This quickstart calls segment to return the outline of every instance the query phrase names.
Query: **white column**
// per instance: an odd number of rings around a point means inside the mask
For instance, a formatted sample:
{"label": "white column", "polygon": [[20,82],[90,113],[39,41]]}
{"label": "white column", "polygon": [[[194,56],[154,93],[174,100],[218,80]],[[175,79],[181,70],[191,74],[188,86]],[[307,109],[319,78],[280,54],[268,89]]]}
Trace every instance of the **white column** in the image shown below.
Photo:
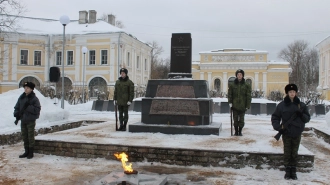
{"label": "white column", "polygon": [[115,51],[116,44],[114,43],[112,43],[110,47],[110,64],[109,68],[110,66],[109,71],[109,82],[114,82],[116,81],[115,74],[117,68],[115,66],[116,61],[117,61],[115,57],[116,53],[115,54],[116,50]]}
{"label": "white column", "polygon": [[75,67],[74,71],[75,69],[75,80],[74,78],[75,82],[74,83],[80,82],[77,84],[82,85],[82,72],[83,74],[82,69],[83,69],[82,66],[83,64],[80,56],[81,54],[81,48],[80,46],[76,46],[76,51],[74,52],[75,58],[74,63]]}
{"label": "white column", "polygon": [[4,61],[3,66],[3,79],[4,81],[8,81],[9,69],[9,51],[8,51],[9,49],[8,44],[4,44],[4,49],[3,54],[4,52],[3,61]]}
{"label": "white column", "polygon": [[222,92],[227,92],[228,88],[228,81],[227,72],[223,72],[223,80],[222,84],[223,82],[223,87]]}
{"label": "white column", "polygon": [[204,72],[200,72],[200,80],[204,80]]}
{"label": "white column", "polygon": [[211,83],[212,78],[211,80],[212,74],[212,72],[208,72],[208,77],[209,89],[211,89],[211,85],[212,81]]}
{"label": "white column", "polygon": [[11,69],[12,67],[12,75],[11,73],[12,77],[11,76],[12,80],[11,78],[12,81],[17,81],[17,64],[18,66],[17,61],[18,61],[17,58],[17,44],[12,44],[12,55],[11,60],[12,58],[12,64]]}
{"label": "white column", "polygon": [[330,73],[329,75],[330,56],[330,51],[327,51],[326,56],[326,60],[324,61],[325,63],[325,76],[324,74],[325,78],[324,88],[323,86],[324,89],[329,89],[330,85],[329,80],[330,75],[329,77]]}
{"label": "white column", "polygon": [[267,90],[266,92],[267,88],[267,72],[263,72],[263,89],[262,89],[264,93],[264,95],[267,95]]}
{"label": "white column", "polygon": [[255,72],[255,86],[254,90],[255,90],[259,89],[259,72]]}

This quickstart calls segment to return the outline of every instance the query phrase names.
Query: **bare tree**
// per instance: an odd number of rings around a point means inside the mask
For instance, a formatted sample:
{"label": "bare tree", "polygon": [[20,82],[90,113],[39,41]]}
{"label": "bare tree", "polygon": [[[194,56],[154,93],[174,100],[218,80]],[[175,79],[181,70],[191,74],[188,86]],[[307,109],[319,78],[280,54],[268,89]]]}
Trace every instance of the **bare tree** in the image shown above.
{"label": "bare tree", "polygon": [[125,28],[125,27],[122,21],[118,20],[117,22],[116,20],[116,27],[121,28],[121,29]]}
{"label": "bare tree", "polygon": [[303,40],[298,40],[290,44],[285,48],[281,50],[278,57],[289,62],[292,69],[289,80],[290,83],[294,83],[298,85],[300,91],[303,95],[307,95],[309,91],[314,91],[318,85],[319,63],[318,54],[316,48],[309,48],[309,44]]}
{"label": "bare tree", "polygon": [[[3,37],[3,33],[6,32],[11,32],[16,30],[17,24],[17,20],[25,11],[25,9],[21,2],[18,0],[0,0],[0,17],[1,15],[0,24],[0,29],[1,37]],[[0,40],[3,41],[3,39]]]}
{"label": "bare tree", "polygon": [[[6,40],[10,33],[15,33],[17,29],[18,25],[18,20],[20,17],[25,11],[25,9],[21,1],[17,0],[0,0],[0,44],[2,44],[7,41]],[[4,60],[7,56],[8,58],[8,52],[10,51],[7,51],[2,48],[0,55],[1,56],[0,61],[0,66],[4,66]],[[9,71],[5,71],[3,67],[0,67],[0,77],[3,77],[4,73]]]}
{"label": "bare tree", "polygon": [[153,48],[151,54],[151,74],[150,78],[153,79],[159,79],[159,74],[157,70],[158,64],[161,63],[161,59],[159,58],[161,54],[165,50],[163,50],[162,46],[159,45],[156,41],[148,42],[148,44]]}

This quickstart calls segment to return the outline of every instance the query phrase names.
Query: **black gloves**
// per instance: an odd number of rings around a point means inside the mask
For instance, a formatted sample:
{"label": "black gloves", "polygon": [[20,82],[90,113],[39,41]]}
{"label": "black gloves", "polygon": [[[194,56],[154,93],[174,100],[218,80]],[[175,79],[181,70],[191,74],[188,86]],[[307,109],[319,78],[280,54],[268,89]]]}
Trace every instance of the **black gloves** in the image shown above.
{"label": "black gloves", "polygon": [[280,129],[279,132],[280,134],[284,134],[285,132],[285,130],[284,129]]}
{"label": "black gloves", "polygon": [[300,110],[298,110],[297,109],[296,114],[298,117],[302,117],[303,115],[302,111]]}

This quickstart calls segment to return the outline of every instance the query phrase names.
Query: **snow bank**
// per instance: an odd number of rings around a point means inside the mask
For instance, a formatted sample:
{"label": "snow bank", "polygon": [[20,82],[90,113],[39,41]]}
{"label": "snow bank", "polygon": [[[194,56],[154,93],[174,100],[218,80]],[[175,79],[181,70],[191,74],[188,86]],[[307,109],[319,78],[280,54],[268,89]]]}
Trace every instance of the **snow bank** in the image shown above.
{"label": "snow bank", "polygon": [[[1,129],[0,134],[7,133],[12,133],[16,131],[20,131],[20,122],[17,126],[14,124],[15,118],[13,117],[14,107],[20,95],[24,92],[24,88],[19,88],[21,89],[12,90],[1,94],[0,99],[2,106],[0,106],[0,119]],[[35,89],[34,91],[40,102],[41,106],[41,112],[40,117],[37,121],[37,128],[48,126],[51,122],[64,120],[68,119],[69,115],[69,111],[61,109],[60,104],[55,105],[54,100],[44,97],[39,91]]]}
{"label": "snow bank", "polygon": [[328,127],[330,127],[330,111],[326,114],[326,118],[325,119],[327,123]]}

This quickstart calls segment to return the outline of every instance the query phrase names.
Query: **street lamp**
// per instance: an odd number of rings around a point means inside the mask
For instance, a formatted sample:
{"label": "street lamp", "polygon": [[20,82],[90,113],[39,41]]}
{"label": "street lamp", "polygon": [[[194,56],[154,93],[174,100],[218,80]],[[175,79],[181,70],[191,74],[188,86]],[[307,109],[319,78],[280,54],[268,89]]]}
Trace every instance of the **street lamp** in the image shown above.
{"label": "street lamp", "polygon": [[68,23],[69,25],[70,20],[68,16],[64,15],[60,17],[60,22],[63,26],[63,36],[62,55],[61,60],[62,58],[62,91],[61,104],[61,108],[64,109],[64,95],[65,97],[64,90],[64,59],[65,43],[65,27]]}
{"label": "street lamp", "polygon": [[82,47],[82,52],[84,56],[83,59],[83,96],[82,94],[83,103],[85,103],[85,95],[84,97],[85,91],[85,86],[84,88],[85,82],[85,67],[86,69],[85,60],[85,55],[88,51],[89,50],[85,47]]}

